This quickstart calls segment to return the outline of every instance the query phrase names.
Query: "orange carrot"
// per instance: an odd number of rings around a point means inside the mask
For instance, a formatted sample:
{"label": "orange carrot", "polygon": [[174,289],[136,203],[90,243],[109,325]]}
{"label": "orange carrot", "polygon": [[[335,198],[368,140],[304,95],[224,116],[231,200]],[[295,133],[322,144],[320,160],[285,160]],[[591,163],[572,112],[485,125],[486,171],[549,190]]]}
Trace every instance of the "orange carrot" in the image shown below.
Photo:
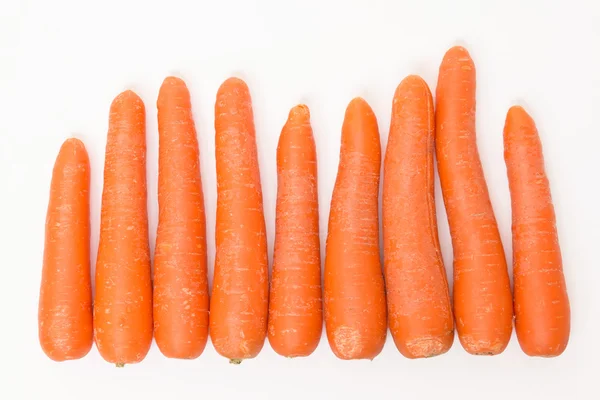
{"label": "orange carrot", "polygon": [[387,328],[386,321],[386,304],[379,250],[378,199],[381,158],[380,140],[376,118],[370,106],[361,98],[354,98],[347,107],[343,124],[339,165],[331,202],[326,250],[324,290],[324,302],[326,329],[329,343],[335,355],[342,359],[372,359],[380,353],[385,342]]}
{"label": "orange carrot", "polygon": [[94,305],[94,335],[99,352],[104,359],[119,366],[140,362],[148,352],[152,339],[152,292],[148,236],[146,178],[145,111],[143,101],[132,91],[125,91],[115,98],[111,106],[105,159],[99,246],[96,268],[96,289]]}
{"label": "orange carrot", "polygon": [[454,324],[447,280],[438,238],[434,196],[434,131],[435,127],[432,95],[427,85],[419,76],[409,76],[402,81],[396,90],[393,102],[390,130],[384,163],[383,194],[383,217],[384,267],[390,330],[399,351],[408,358],[432,357],[447,352],[452,345],[454,337]]}
{"label": "orange carrot", "polygon": [[90,169],[88,155],[82,142],[76,139],[68,139],[63,144],[56,159],[53,171],[47,212],[42,277],[40,292],[38,321],[40,344],[46,355],[54,361],[62,361],[82,358],[88,353],[92,345],[93,336],[92,321],[92,296],[90,270],[90,226],[89,203]]}
{"label": "orange carrot", "polygon": [[241,79],[231,78],[223,83],[218,91],[215,108],[217,196],[216,237],[216,254],[213,286],[210,307],[210,333],[213,344],[218,353],[236,363],[258,355],[263,346],[267,331],[268,297],[268,276],[267,245],[261,186],[251,100],[247,85]]}
{"label": "orange carrot", "polygon": [[162,84],[157,101],[158,115],[159,149],[158,198],[159,214],[155,255],[154,288],[153,306],[154,314],[154,332],[158,347],[165,356],[173,358],[190,359],[198,357],[204,350],[208,336],[209,305],[207,267],[205,214],[199,162],[199,152],[189,93],[185,83],[179,78],[167,77]]}
{"label": "orange carrot", "polygon": [[551,357],[560,355],[566,348],[570,333],[570,308],[563,271],[561,254],[556,227],[556,221],[549,184],[545,171],[542,147],[535,123],[522,107],[516,106],[508,110],[504,130],[504,154],[507,168],[512,205],[513,256],[514,268],[516,331],[521,348],[527,355],[534,356]]}
{"label": "orange carrot", "polygon": [[304,105],[298,105],[291,110],[287,121],[281,133],[277,150],[278,190],[277,195],[274,261],[269,303],[268,335],[271,346],[278,354],[288,357],[308,356],[313,352],[319,343],[322,331],[321,271],[320,262],[319,221],[317,187],[317,160],[308,107]]}
{"label": "orange carrot", "polygon": [[468,353],[493,355],[501,353],[507,345],[511,337],[513,312],[511,291],[505,256],[479,156],[476,141],[475,118],[476,101],[475,97],[476,85],[475,66],[467,50],[461,47],[453,47],[445,55],[440,67],[436,97],[436,152],[441,185],[451,233],[454,255],[454,310],[458,335],[462,345]]}

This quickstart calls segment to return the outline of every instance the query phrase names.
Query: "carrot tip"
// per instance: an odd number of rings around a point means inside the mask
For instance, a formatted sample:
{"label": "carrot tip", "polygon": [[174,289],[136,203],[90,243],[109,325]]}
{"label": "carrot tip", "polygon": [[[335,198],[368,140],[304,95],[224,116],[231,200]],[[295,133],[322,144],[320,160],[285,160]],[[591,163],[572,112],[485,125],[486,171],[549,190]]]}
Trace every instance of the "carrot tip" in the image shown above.
{"label": "carrot tip", "polygon": [[180,78],[178,74],[171,74],[165,78],[162,84],[162,86],[170,85],[171,86],[187,86],[182,78]]}
{"label": "carrot tip", "polygon": [[310,112],[309,107],[303,104],[299,104],[292,108],[289,113],[289,119],[294,120],[305,120],[310,119]]}
{"label": "carrot tip", "polygon": [[231,359],[230,358],[229,363],[234,365],[238,365],[242,363],[242,359]]}
{"label": "carrot tip", "polygon": [[143,107],[143,102],[139,96],[135,92],[131,90],[125,90],[115,97],[111,105],[111,109],[119,106],[123,103],[128,103],[133,104],[138,103],[137,106]]}

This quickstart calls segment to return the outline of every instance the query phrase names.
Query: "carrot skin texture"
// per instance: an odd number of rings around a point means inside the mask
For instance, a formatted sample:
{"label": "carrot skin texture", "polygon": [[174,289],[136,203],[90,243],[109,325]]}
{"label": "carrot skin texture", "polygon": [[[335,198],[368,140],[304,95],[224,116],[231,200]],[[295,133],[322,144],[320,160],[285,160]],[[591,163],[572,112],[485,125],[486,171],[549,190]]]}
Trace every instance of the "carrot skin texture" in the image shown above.
{"label": "carrot skin texture", "polygon": [[459,339],[466,351],[472,354],[493,355],[501,353],[506,347],[510,339],[513,319],[512,296],[504,251],[490,199],[476,143],[475,120],[476,101],[475,97],[476,85],[475,66],[467,50],[461,47],[452,47],[445,55],[440,67],[436,97],[436,152],[441,185],[451,233],[454,256],[454,311]]}
{"label": "carrot skin texture", "polygon": [[56,159],[53,170],[46,221],[44,253],[38,315],[39,338],[42,349],[49,358],[55,361],[62,361],[82,358],[90,351],[93,340],[92,315],[92,295],[90,269],[90,225],[89,202],[90,170],[88,155],[83,143],[77,139],[68,139],[63,144]]}
{"label": "carrot skin texture", "polygon": [[380,353],[385,342],[387,330],[385,293],[379,253],[378,198],[381,161],[381,147],[376,117],[368,104],[362,98],[354,98],[347,107],[343,125],[338,173],[332,196],[326,250],[324,289],[324,303],[326,330],[331,349],[339,359],[372,359]]}
{"label": "carrot skin texture", "polygon": [[263,347],[267,332],[268,300],[268,269],[266,231],[252,107],[249,90],[245,82],[237,78],[229,78],[219,87],[215,107],[215,140],[217,183],[216,248],[214,279],[210,307],[210,336],[216,351],[236,364],[245,359],[254,358]]}
{"label": "carrot skin texture", "polygon": [[546,175],[542,147],[535,122],[522,107],[514,106],[508,110],[504,130],[504,153],[511,197],[512,211],[514,287],[515,327],[520,346],[528,356],[554,357],[563,353],[568,344],[570,332],[570,307],[563,270],[562,259],[556,226],[556,219],[548,179]]}
{"label": "carrot skin texture", "polygon": [[288,357],[309,356],[317,348],[322,332],[322,306],[319,225],[317,182],[317,161],[315,144],[310,123],[310,113],[308,107],[300,105],[293,108],[281,133],[277,150],[278,188],[277,196],[274,259],[269,301],[268,336],[271,346],[278,354]]}
{"label": "carrot skin texture", "polygon": [[196,359],[204,350],[208,336],[209,307],[205,212],[200,170],[198,142],[191,107],[190,94],[184,81],[175,77],[167,77],[162,84],[157,101],[159,140],[158,202],[159,212],[154,267],[153,313],[155,338],[160,351],[169,358]]}
{"label": "carrot skin texture", "polygon": [[152,315],[152,289],[148,234],[146,179],[145,109],[142,100],[133,92],[128,90],[117,96],[111,103],[105,159],[99,246],[96,268],[96,290],[94,304],[94,338],[101,356],[107,361],[121,366],[142,361],[150,348],[153,328]]}
{"label": "carrot skin texture", "polygon": [[426,83],[419,76],[409,76],[400,83],[394,95],[390,132],[384,162],[383,197],[383,220],[384,264],[389,326],[396,345],[400,352],[408,358],[432,357],[447,352],[452,345],[454,338],[454,323],[447,279],[439,243],[436,218],[434,192],[434,147],[435,125],[432,95]]}

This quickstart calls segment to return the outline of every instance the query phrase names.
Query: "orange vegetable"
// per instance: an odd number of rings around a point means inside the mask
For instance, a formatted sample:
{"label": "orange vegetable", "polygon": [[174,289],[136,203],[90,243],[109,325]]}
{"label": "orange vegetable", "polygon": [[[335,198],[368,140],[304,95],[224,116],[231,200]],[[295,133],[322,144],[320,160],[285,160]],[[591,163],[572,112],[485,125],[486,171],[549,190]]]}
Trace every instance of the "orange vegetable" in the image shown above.
{"label": "orange vegetable", "polygon": [[45,240],[38,320],[40,344],[46,355],[54,361],[61,361],[81,358],[88,353],[92,345],[93,336],[92,321],[92,296],[90,270],[90,225],[89,202],[90,170],[88,155],[82,142],[76,139],[67,139],[61,147],[53,169],[46,223]]}
{"label": "orange vegetable", "polygon": [[107,361],[121,366],[142,361],[150,347],[152,339],[152,288],[148,238],[146,172],[145,111],[143,101],[133,91],[125,91],[115,98],[111,106],[105,159],[99,246],[96,268],[96,290],[94,304],[94,336],[100,354]]}
{"label": "orange vegetable", "polygon": [[568,343],[570,331],[570,308],[563,271],[561,254],[556,227],[556,221],[548,179],[545,172],[544,161],[541,143],[535,123],[522,107],[515,106],[508,111],[504,131],[504,152],[508,175],[512,205],[512,215],[514,282],[515,287],[514,300],[516,319],[516,332],[522,350],[528,355],[533,356],[551,357],[561,355]]}
{"label": "orange vegetable", "polygon": [[216,237],[216,254],[213,286],[210,307],[210,333],[213,344],[218,353],[236,363],[258,355],[264,344],[267,332],[268,298],[268,274],[267,245],[261,186],[251,100],[248,88],[243,80],[231,78],[224,82],[218,90],[215,108],[217,196]]}
{"label": "orange vegetable", "polygon": [[383,199],[384,268],[390,329],[396,345],[403,355],[409,358],[431,357],[447,352],[452,345],[454,337],[454,324],[447,280],[438,238],[434,196],[434,174],[433,169],[435,125],[432,95],[427,85],[419,76],[409,76],[402,81],[396,90],[393,102],[390,130],[384,162]]}
{"label": "orange vegetable", "polygon": [[209,305],[207,267],[205,214],[199,162],[199,152],[189,93],[185,83],[179,78],[169,77],[164,80],[159,93],[157,104],[158,112],[159,154],[158,197],[159,214],[155,256],[153,309],[154,313],[154,333],[158,347],[165,356],[173,358],[190,359],[198,357],[203,351],[207,342],[209,318],[208,309]]}
{"label": "orange vegetable", "polygon": [[502,353],[511,337],[513,312],[511,291],[505,256],[479,156],[476,141],[475,118],[476,101],[475,97],[476,85],[475,66],[467,50],[461,47],[453,47],[446,53],[440,67],[436,97],[436,151],[441,185],[449,223],[454,255],[454,311],[459,339],[465,350],[472,354],[483,354],[492,355]]}
{"label": "orange vegetable", "polygon": [[300,105],[293,108],[281,133],[277,150],[278,189],[277,196],[275,248],[269,307],[268,335],[271,346],[278,354],[289,357],[308,356],[313,352],[319,343],[322,331],[321,269],[320,262],[319,221],[317,187],[317,160],[308,107]]}
{"label": "orange vegetable", "polygon": [[385,342],[387,330],[386,317],[386,304],[383,279],[380,262],[378,218],[378,199],[381,158],[380,140],[376,118],[370,106],[361,98],[356,98],[348,105],[343,123],[339,167],[331,201],[325,263],[324,302],[326,329],[329,343],[335,355],[342,359],[372,359],[380,353]]}

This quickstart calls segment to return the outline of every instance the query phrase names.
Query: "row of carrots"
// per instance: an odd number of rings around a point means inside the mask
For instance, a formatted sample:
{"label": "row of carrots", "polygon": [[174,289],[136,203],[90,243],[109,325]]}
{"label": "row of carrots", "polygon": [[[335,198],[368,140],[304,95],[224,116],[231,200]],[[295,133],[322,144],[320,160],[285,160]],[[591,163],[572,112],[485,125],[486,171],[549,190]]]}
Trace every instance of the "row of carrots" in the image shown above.
{"label": "row of carrots", "polygon": [[[273,271],[269,286],[267,242],[251,99],[247,85],[237,77],[226,80],[218,90],[215,109],[217,193],[216,252],[212,292],[209,298],[205,213],[197,141],[188,89],[181,79],[170,77],[163,82],[157,101],[159,141],[158,225],[152,281],[147,217],[145,111],[143,101],[131,91],[122,92],[111,104],[105,160],[100,232],[93,302],[90,273],[89,160],[83,143],[73,138],[64,142],[54,166],[46,224],[46,236],[39,306],[39,337],[43,351],[56,362],[86,356],[94,340],[103,359],[120,366],[142,361],[154,340],[167,358],[195,359],[203,352],[209,335],[217,352],[235,364],[258,355],[267,336],[276,353],[289,357],[309,356],[316,348],[322,335],[323,318],[331,350],[341,359],[372,359],[381,352],[389,328],[398,350],[408,358],[432,357],[447,352],[453,344],[455,325],[461,345],[471,354],[501,354],[511,338],[514,315],[517,336],[523,352],[531,356],[556,357],[566,349],[570,330],[570,312],[548,180],[545,173],[542,149],[534,121],[519,105],[509,109],[504,130],[504,151],[512,203],[514,298],[511,289],[506,260],[477,149],[475,130],[476,79],[474,62],[465,48],[455,47],[447,52],[440,66],[435,106],[428,85],[418,76],[405,77],[394,94],[389,138],[383,162],[383,269],[380,260],[378,198],[382,157],[377,120],[370,106],[359,97],[349,103],[343,123],[339,167],[331,201],[322,290],[317,185],[317,159],[308,106],[294,106],[280,135],[277,151],[277,199]],[[449,222],[454,256],[454,286],[451,300],[439,244],[434,201],[434,152]]]}

